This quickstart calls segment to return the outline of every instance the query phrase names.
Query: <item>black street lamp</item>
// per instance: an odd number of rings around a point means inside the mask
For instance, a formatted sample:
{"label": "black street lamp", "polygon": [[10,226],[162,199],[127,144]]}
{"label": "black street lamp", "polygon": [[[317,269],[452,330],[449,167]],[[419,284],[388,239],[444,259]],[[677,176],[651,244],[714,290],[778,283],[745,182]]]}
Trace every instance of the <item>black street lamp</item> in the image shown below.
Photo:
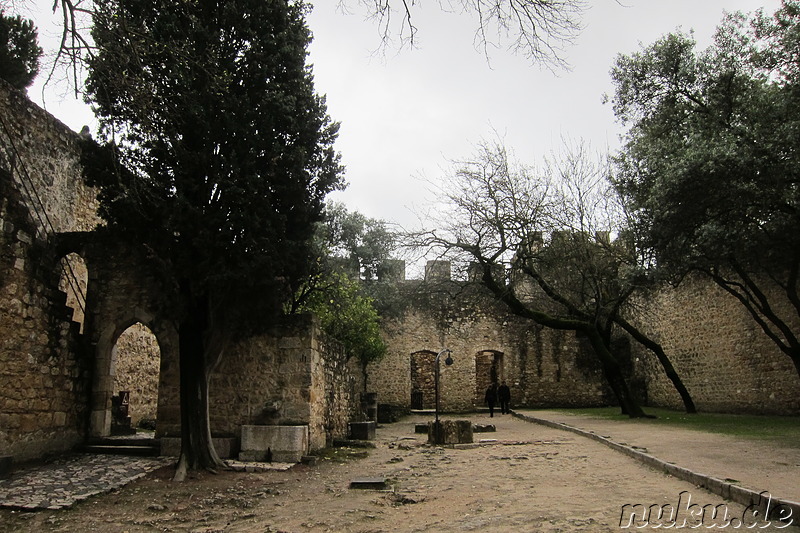
{"label": "black street lamp", "polygon": [[442,439],[441,436],[441,429],[439,419],[440,398],[439,387],[440,366],[439,363],[441,356],[446,353],[447,355],[445,362],[446,366],[451,366],[454,362],[451,356],[452,352],[451,350],[444,348],[435,356],[435,378],[434,382],[435,390],[435,424],[434,428],[435,444],[441,444]]}

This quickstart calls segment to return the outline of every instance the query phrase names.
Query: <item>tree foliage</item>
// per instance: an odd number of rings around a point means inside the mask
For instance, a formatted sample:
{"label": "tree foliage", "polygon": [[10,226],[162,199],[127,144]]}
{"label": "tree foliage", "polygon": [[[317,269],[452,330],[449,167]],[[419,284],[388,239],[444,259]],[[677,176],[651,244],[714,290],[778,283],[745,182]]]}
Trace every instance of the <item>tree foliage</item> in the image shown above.
{"label": "tree foliage", "polygon": [[39,71],[39,61],[43,51],[38,44],[36,28],[31,20],[26,20],[19,16],[8,16],[0,9],[0,77],[16,88],[22,90],[31,85]]}
{"label": "tree foliage", "polygon": [[800,199],[798,152],[800,144],[800,57],[797,46],[800,29],[800,2],[789,0],[771,17],[761,11],[750,17],[738,13],[728,15],[718,28],[713,45],[700,52],[690,34],[670,34],[630,56],[619,56],[612,74],[617,89],[613,101],[616,116],[630,126],[623,149],[617,159],[616,183],[631,210],[642,243],[660,269],[678,282],[687,272],[702,272],[738,299],[777,346],[792,358],[800,373],[800,342],[790,323],[800,318],[800,300],[797,281],[800,268]]}
{"label": "tree foliage", "polygon": [[[89,62],[88,93],[100,119],[101,132],[109,141],[105,148],[125,171],[95,173],[92,177],[102,187],[101,212],[112,232],[150,249],[155,268],[174,286],[175,318],[180,336],[181,400],[183,447],[179,471],[220,465],[210,441],[207,404],[208,372],[216,365],[227,343],[236,335],[265,327],[313,262],[310,240],[315,223],[321,219],[324,195],[340,185],[341,166],[333,145],[339,127],[327,116],[324,98],[315,94],[312,73],[306,62],[310,34],[303,21],[307,6],[301,1],[271,0],[186,1],[148,0],[139,1],[95,0],[93,34],[97,50]],[[114,169],[114,164],[86,168]]]}
{"label": "tree foliage", "polygon": [[330,272],[321,273],[316,281],[316,290],[309,293],[299,311],[309,311],[319,317],[321,327],[325,333],[342,342],[348,357],[354,357],[360,362],[362,369],[366,370],[367,365],[371,362],[379,360],[386,352],[386,346],[380,334],[380,320],[372,298],[365,293],[362,283],[340,272]]}
{"label": "tree foliage", "polygon": [[377,278],[377,274],[395,246],[394,236],[388,231],[383,221],[366,217],[362,213],[348,211],[343,204],[332,202],[326,206],[324,220],[317,224],[313,240],[316,259],[314,270],[299,287],[288,307],[288,313],[311,312],[318,316],[324,332],[342,342],[349,357],[357,357],[365,373],[368,364],[379,359],[385,354],[386,348],[380,334],[380,318],[375,303],[368,290]]}

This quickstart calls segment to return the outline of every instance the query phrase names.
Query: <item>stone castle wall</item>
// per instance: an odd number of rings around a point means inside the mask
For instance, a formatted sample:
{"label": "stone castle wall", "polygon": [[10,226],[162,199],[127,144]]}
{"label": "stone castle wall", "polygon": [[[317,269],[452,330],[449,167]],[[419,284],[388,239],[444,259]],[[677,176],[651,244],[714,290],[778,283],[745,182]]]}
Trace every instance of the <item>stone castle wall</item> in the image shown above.
{"label": "stone castle wall", "polygon": [[443,354],[440,358],[440,409],[448,411],[470,411],[484,406],[485,388],[491,380],[491,367],[494,360],[496,380],[506,381],[511,390],[512,404],[518,407],[587,406],[607,405],[610,400],[609,392],[603,381],[600,366],[592,353],[585,348],[575,333],[542,328],[526,320],[501,312],[487,295],[485,300],[473,300],[465,307],[460,303],[449,313],[434,312],[423,307],[412,307],[398,319],[388,320],[383,325],[383,334],[389,350],[384,358],[368,367],[368,389],[378,393],[378,402],[410,408],[413,393],[422,394],[423,409],[434,408],[433,376],[435,355],[446,348],[452,351],[453,366],[446,366]]}
{"label": "stone castle wall", "polygon": [[[766,336],[739,301],[712,283],[696,278],[687,278],[677,289],[665,288],[642,304],[641,316],[638,321],[644,324],[644,329],[661,344],[693,398],[698,410],[715,412],[785,414],[800,414],[800,377],[790,359]],[[680,399],[653,355],[635,345],[633,361],[636,375],[644,381],[648,402],[653,405],[681,408]],[[795,320],[794,331],[800,330],[800,324]]]}
{"label": "stone castle wall", "polygon": [[[209,400],[210,421],[214,436],[240,436],[241,425],[309,425],[311,449],[320,449],[331,443],[333,439],[347,437],[348,423],[361,417],[359,394],[363,387],[353,361],[348,361],[340,344],[323,336],[316,320],[308,315],[290,317],[270,333],[242,341],[231,348],[211,376]],[[158,423],[161,436],[178,436],[180,432],[180,420],[176,416],[179,399],[176,387],[162,391]],[[177,374],[164,378],[168,381],[177,381]]]}
{"label": "stone castle wall", "polygon": [[59,258],[52,254],[49,244],[55,233],[90,228],[97,224],[95,195],[81,180],[76,134],[31,102],[22,94],[0,80],[0,455],[12,455],[17,460],[26,460],[69,449],[84,438],[87,426],[89,386],[91,363],[80,336],[80,326],[71,322],[72,310],[65,305],[67,296],[57,289],[60,277]]}

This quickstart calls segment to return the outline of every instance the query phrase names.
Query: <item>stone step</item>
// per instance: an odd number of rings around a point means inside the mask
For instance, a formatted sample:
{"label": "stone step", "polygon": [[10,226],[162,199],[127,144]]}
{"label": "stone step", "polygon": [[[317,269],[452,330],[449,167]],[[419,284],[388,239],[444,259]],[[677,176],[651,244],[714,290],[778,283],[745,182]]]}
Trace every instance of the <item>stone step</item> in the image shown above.
{"label": "stone step", "polygon": [[135,456],[159,456],[160,452],[159,447],[138,445],[118,445],[86,444],[79,449],[82,453],[101,454],[120,455]]}

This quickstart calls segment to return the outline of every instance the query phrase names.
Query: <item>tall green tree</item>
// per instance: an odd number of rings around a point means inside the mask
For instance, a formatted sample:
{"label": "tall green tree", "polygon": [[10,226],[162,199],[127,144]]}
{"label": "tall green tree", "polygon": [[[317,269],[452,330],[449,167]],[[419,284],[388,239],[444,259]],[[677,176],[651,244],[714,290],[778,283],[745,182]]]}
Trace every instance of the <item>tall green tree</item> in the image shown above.
{"label": "tall green tree", "polygon": [[36,28],[31,20],[26,20],[19,16],[8,16],[0,9],[0,77],[16,88],[22,90],[31,85],[39,71],[39,61],[43,51],[38,44]]}
{"label": "tall green tree", "polygon": [[317,224],[313,240],[316,260],[313,270],[300,286],[287,306],[288,313],[311,312],[318,316],[324,332],[343,343],[348,358],[354,357],[359,361],[366,385],[368,364],[383,357],[387,349],[380,332],[380,319],[375,300],[369,293],[369,289],[376,280],[379,271],[395,246],[395,239],[382,220],[369,218],[358,212],[351,212],[342,203],[330,202],[326,206],[324,220]]}
{"label": "tall green tree", "polygon": [[738,300],[775,345],[791,359],[800,374],[800,339],[797,332],[800,310],[798,279],[800,272],[800,64],[797,42],[800,34],[800,1],[786,0],[772,17],[761,11],[749,17],[739,13],[728,15],[719,27],[712,46],[699,52],[691,35],[672,33],[634,54],[620,56],[611,74],[617,89],[612,103],[619,119],[630,127],[617,161],[616,183],[631,211],[644,248],[661,271],[676,283],[689,273],[705,275]]}
{"label": "tall green tree", "polygon": [[87,91],[101,121],[102,132],[126,172],[96,172],[94,177],[102,187],[101,212],[108,223],[107,231],[150,249],[154,269],[174,288],[172,312],[179,333],[182,448],[176,479],[195,469],[214,469],[222,464],[213,447],[208,418],[208,378],[232,338],[264,328],[312,265],[310,239],[315,223],[321,219],[325,194],[340,186],[342,169],[333,145],[339,127],[328,118],[324,99],[315,93],[312,72],[306,61],[310,34],[303,19],[308,6],[300,0],[96,0],[92,33],[97,49],[89,64]]}

